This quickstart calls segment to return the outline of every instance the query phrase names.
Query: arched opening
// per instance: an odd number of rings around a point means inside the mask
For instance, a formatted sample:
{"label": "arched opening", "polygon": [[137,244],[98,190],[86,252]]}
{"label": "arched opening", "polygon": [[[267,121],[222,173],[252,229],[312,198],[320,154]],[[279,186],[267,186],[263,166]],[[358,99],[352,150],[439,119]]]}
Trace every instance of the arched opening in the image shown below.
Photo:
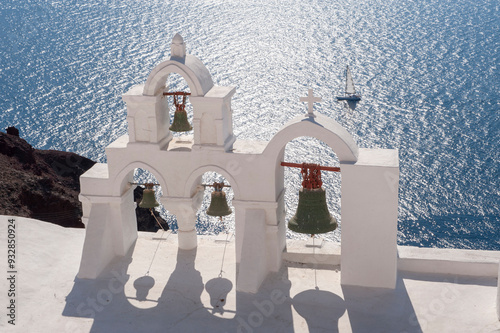
{"label": "arched opening", "polygon": [[149,75],[143,90],[143,94],[147,96],[154,96],[164,87],[165,80],[171,72],[181,73],[189,84],[194,95],[197,96],[204,96],[214,85],[209,72],[202,62],[194,56],[190,55],[186,55],[184,62],[180,62],[175,60],[168,60],[157,65]]}
{"label": "arched opening", "polygon": [[[190,95],[165,95],[167,108],[166,112],[168,112],[169,126],[172,135],[177,138],[188,141],[193,139],[193,129],[186,131],[182,130],[178,131],[172,128],[175,120],[177,128],[180,123],[185,124],[180,118],[176,118],[175,111],[176,113],[176,104],[180,104],[184,109],[187,115],[187,123],[193,128],[193,108],[190,102]],[[169,93],[180,92],[191,94],[191,90],[188,83],[182,75],[173,72],[168,75],[166,80],[164,93],[171,94]]]}
{"label": "arched opening", "polygon": [[221,218],[207,214],[209,207],[212,202],[212,192],[215,190],[213,186],[205,186],[202,203],[197,213],[197,219],[196,226],[198,234],[209,235],[216,235],[229,233],[229,235],[234,234],[235,211],[231,201],[234,199],[234,192],[229,181],[225,179],[225,177],[218,173],[213,171],[209,171],[204,173],[200,178],[202,185],[212,185],[215,183],[222,183],[225,185],[222,189],[225,195],[229,209],[231,209],[232,213]]}
{"label": "arched opening", "polygon": [[[330,167],[339,167],[340,163],[338,158],[334,151],[325,143],[313,137],[298,137],[288,142],[283,149],[281,153],[282,161],[293,163],[312,163]],[[322,187],[326,192],[326,201],[330,214],[337,220],[338,226],[334,231],[316,236],[325,240],[330,241],[340,242],[341,226],[340,200],[341,178],[339,172],[321,171],[321,179],[323,183]],[[281,177],[285,191],[284,197],[286,213],[285,218],[287,225],[297,210],[299,195],[299,191],[302,187],[302,177],[300,168],[284,167],[283,177]],[[311,236],[295,232],[287,228],[286,235],[287,239],[296,239],[305,240]]]}
{"label": "arched opening", "polygon": [[156,202],[160,205],[151,209],[154,216],[152,216],[149,209],[138,207],[143,197],[143,192],[145,189],[145,185],[138,185],[134,190],[134,200],[136,203],[136,211],[138,231],[155,232],[162,230],[172,230],[174,233],[177,228],[176,216],[168,212],[162,204],[160,199],[163,195],[163,191],[161,185],[154,174],[147,169],[143,168],[135,168],[133,171],[133,183],[144,184],[151,183],[160,185],[153,187]]}
{"label": "arched opening", "polygon": [[[132,258],[128,266],[127,273],[129,277],[123,288],[125,296],[130,305],[139,309],[151,309],[157,307],[160,301],[160,297],[167,282],[167,275],[175,268],[177,257],[168,254],[167,249],[173,246],[171,233],[177,233],[177,217],[171,213],[163,206],[161,198],[168,192],[159,174],[141,163],[131,166],[137,166],[129,171],[133,183],[140,184],[154,183],[160,186],[154,186],[155,201],[160,205],[151,209],[155,217],[151,215],[150,209],[138,207],[140,199],[134,194],[135,207],[139,234],[131,254]],[[147,219],[145,223],[149,230],[144,230],[140,217]],[[134,193],[140,187],[144,189],[144,185],[135,185]]]}

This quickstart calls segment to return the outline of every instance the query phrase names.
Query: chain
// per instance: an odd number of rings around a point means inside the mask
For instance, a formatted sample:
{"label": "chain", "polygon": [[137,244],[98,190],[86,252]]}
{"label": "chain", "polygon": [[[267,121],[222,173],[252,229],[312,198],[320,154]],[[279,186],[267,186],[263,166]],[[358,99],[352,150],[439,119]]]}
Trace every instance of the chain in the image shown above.
{"label": "chain", "polygon": [[[174,93],[173,96],[173,101],[176,108],[176,112],[184,111],[185,110],[186,100],[186,96],[190,93]],[[180,98],[181,94],[183,99],[181,104],[180,102]]]}
{"label": "chain", "polygon": [[319,165],[315,164],[303,163],[301,169],[301,175],[302,173],[303,180],[302,184],[303,188],[312,189],[314,189],[321,188],[322,184],[321,175],[321,171]]}

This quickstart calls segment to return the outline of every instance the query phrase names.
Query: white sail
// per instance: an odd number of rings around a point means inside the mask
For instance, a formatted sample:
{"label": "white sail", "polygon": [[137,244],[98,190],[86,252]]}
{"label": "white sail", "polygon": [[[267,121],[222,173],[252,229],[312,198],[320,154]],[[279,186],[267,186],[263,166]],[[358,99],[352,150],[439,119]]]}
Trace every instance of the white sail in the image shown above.
{"label": "white sail", "polygon": [[348,94],[355,94],[355,89],[351,73],[349,68],[347,65],[346,78],[346,88],[345,93]]}

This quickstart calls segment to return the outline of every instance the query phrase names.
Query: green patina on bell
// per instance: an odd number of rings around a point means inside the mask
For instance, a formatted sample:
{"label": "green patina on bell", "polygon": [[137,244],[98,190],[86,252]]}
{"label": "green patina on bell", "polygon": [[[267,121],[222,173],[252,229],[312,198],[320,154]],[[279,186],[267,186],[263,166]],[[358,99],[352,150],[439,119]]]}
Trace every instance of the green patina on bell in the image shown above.
{"label": "green patina on bell", "polygon": [[[192,130],[192,126],[189,124],[187,114],[185,110],[186,102],[186,98],[189,93],[177,92],[173,93],[173,102],[175,106],[175,110],[174,117],[172,124],[169,129],[174,132],[184,132]],[[182,102],[179,100],[182,96]]]}
{"label": "green patina on bell", "polygon": [[330,215],[326,201],[326,191],[322,188],[311,189],[303,188],[299,191],[299,198],[298,207],[296,213],[289,222],[288,226],[290,230],[300,233],[309,234],[317,234],[329,232],[335,230],[337,227],[337,222],[335,218]]}
{"label": "green patina on bell", "polygon": [[211,202],[209,207],[207,210],[207,215],[214,216],[225,216],[231,214],[232,212],[227,203],[226,196],[225,192],[217,190],[216,190],[212,192],[211,197]]}
{"label": "green patina on bell", "polygon": [[143,197],[140,203],[139,202],[139,207],[144,208],[150,209],[159,206],[159,204],[156,200],[155,195],[155,191],[151,188],[146,187],[146,188],[143,192]]}
{"label": "green patina on bell", "polygon": [[186,111],[182,108],[179,109],[174,112],[174,119],[171,126],[169,128],[171,131],[176,132],[182,132],[191,131],[193,127],[189,124]]}

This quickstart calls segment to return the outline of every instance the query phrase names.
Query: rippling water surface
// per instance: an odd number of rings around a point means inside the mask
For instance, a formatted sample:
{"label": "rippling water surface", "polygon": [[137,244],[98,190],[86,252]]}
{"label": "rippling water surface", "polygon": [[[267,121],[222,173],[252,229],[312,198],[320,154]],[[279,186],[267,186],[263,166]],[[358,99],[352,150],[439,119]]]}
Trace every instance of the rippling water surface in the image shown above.
{"label": "rippling water surface", "polygon": [[[324,99],[314,109],[335,119],[351,133],[360,147],[398,148],[400,157],[399,244],[500,250],[499,128],[500,124],[499,5],[497,0],[434,0],[404,1],[363,0],[313,1],[137,1],[84,1],[4,0],[0,5],[0,88],[0,127],[17,126],[26,140],[38,148],[72,151],[101,162],[105,162],[104,147],[127,131],[126,110],[120,96],[135,84],[143,83],[154,66],[169,56],[171,39],[177,31],[184,37],[188,52],[197,56],[205,63],[217,85],[236,86],[237,92],[233,99],[233,125],[237,138],[269,140],[286,121],[305,112],[305,105],[297,100],[311,88]],[[305,160],[334,165],[337,158],[327,146],[313,139],[298,138],[287,145],[287,160],[301,162]],[[343,72],[347,64],[351,67],[356,85],[364,96],[354,110],[335,100],[343,85]],[[286,170],[288,217],[295,211],[299,178],[297,171]],[[324,175],[329,193],[329,206],[335,216],[339,210],[338,175]],[[220,227],[201,212],[198,229],[208,233],[220,231]],[[327,237],[339,240],[340,229]]]}

